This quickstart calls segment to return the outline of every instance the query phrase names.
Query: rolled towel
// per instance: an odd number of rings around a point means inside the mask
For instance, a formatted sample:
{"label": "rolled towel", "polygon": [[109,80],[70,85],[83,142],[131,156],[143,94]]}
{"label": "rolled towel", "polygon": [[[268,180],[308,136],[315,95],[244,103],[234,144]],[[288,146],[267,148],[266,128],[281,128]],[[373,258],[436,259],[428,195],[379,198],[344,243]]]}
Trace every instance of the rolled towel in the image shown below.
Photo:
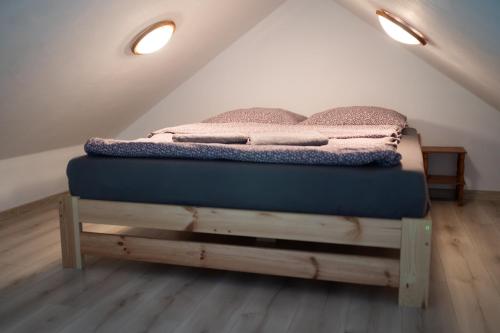
{"label": "rolled towel", "polygon": [[175,134],[171,137],[173,142],[196,143],[208,143],[231,144],[246,144],[248,140],[248,136],[240,133],[224,133],[216,134],[210,133],[212,134]]}
{"label": "rolled towel", "polygon": [[327,145],[329,141],[329,137],[317,132],[299,132],[297,133],[259,133],[251,134],[249,140],[249,144],[254,145],[278,145],[301,146],[320,146]]}

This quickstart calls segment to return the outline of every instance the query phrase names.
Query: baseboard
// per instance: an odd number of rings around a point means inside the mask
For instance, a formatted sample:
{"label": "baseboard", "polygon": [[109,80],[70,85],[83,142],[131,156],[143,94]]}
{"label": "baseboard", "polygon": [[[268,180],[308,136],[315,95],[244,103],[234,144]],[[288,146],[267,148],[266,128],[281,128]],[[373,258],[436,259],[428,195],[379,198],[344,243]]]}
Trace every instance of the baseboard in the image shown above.
{"label": "baseboard", "polygon": [[[466,200],[470,201],[473,200],[483,200],[496,201],[500,201],[500,191],[487,191],[469,190],[465,190],[464,196]],[[431,188],[429,190],[430,196],[432,200],[447,200],[452,201],[456,200],[456,193],[454,189],[445,189]]]}
{"label": "baseboard", "polygon": [[454,201],[456,200],[456,193],[454,189],[446,189],[434,188],[430,188],[429,191],[430,198],[433,200]]}
{"label": "baseboard", "polygon": [[0,223],[10,219],[35,212],[41,212],[56,208],[57,208],[62,197],[68,194],[68,192],[64,192],[46,197],[20,206],[9,209],[0,213]]}
{"label": "baseboard", "polygon": [[469,200],[485,200],[496,201],[500,201],[500,191],[487,191],[467,190],[469,191],[465,191],[465,198]]}

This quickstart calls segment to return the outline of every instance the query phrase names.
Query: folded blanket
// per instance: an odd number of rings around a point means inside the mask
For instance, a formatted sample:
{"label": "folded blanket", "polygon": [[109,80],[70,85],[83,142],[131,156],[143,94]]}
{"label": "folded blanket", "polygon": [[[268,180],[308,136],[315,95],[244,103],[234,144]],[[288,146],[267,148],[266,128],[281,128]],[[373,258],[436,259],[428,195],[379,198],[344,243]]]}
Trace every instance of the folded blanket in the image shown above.
{"label": "folded blanket", "polygon": [[[359,166],[373,163],[382,166],[393,166],[399,164],[401,156],[397,151],[397,147],[401,133],[401,128],[393,126],[315,126],[260,124],[240,124],[231,123],[219,124],[206,123],[202,124],[191,124],[162,129],[151,133],[149,137],[135,140],[119,140],[95,138],[88,140],[85,146],[85,151],[90,155],[129,157],[162,158],[180,158],[210,160],[227,160],[266,163],[307,164],[320,165]],[[213,135],[240,133],[248,137],[255,136],[259,134],[266,136],[279,134],[288,137],[305,135],[312,131],[329,138],[328,143],[320,146],[311,146],[268,144],[261,145],[249,144],[228,144],[177,142],[172,139],[174,135],[194,134]]]}
{"label": "folded blanket", "polygon": [[[325,165],[357,166],[373,163],[382,166],[393,166],[399,164],[401,156],[396,150],[394,139],[388,138],[376,138],[334,139],[330,140],[328,145],[320,146],[238,145],[190,143],[177,143],[170,141],[161,141],[157,137],[155,141],[145,139],[132,141],[94,138],[90,138],[85,145],[85,150],[88,154],[93,155],[124,157],[162,158],[180,158],[210,160],[227,160],[266,163],[275,163]],[[169,139],[166,134],[162,139]]]}
{"label": "folded blanket", "polygon": [[320,146],[327,145],[329,141],[328,137],[318,132],[310,132],[288,133],[280,133],[272,132],[270,133],[257,133],[250,135],[249,144],[254,145],[276,145],[299,146]]}
{"label": "folded blanket", "polygon": [[180,142],[203,143],[207,143],[230,144],[246,144],[248,140],[248,136],[240,133],[204,133],[200,134],[175,134],[171,137],[173,142]]}

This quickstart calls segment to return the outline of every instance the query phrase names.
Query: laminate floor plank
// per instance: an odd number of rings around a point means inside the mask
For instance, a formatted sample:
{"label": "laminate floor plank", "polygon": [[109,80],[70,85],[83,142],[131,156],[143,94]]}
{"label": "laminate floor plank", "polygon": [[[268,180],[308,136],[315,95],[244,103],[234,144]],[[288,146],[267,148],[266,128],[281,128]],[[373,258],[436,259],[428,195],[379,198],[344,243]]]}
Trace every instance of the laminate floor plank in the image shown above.
{"label": "laminate floor plank", "polygon": [[265,314],[257,327],[257,332],[272,333],[287,332],[296,313],[304,295],[298,291],[303,281],[296,279],[288,279],[273,297],[268,306]]}
{"label": "laminate floor plank", "polygon": [[320,321],[318,328],[318,333],[343,333],[346,331],[347,317],[351,301],[351,286],[346,284],[333,284],[329,286],[327,293],[327,298]]}
{"label": "laminate floor plank", "polygon": [[244,333],[257,332],[264,322],[268,312],[276,297],[284,286],[285,280],[284,278],[274,277],[269,278],[263,278],[258,281],[258,284],[246,299],[241,308],[233,315],[223,331],[220,333],[228,333],[232,332],[239,333]]}
{"label": "laminate floor plank", "polygon": [[393,289],[374,288],[371,299],[372,307],[368,324],[368,332],[373,333],[397,333],[402,331],[403,319],[402,320],[403,310],[415,310],[412,314],[411,318],[413,319],[412,325],[408,325],[404,331],[406,333],[420,332],[418,324],[420,323],[419,316],[420,309],[404,308],[400,308],[394,300],[398,298],[397,290]]}
{"label": "laminate floor plank", "polygon": [[30,230],[22,230],[25,232],[21,233],[19,231],[15,230],[15,237],[12,236],[12,234],[1,237],[0,242],[0,260],[4,255],[4,253],[8,253],[10,251],[26,247],[26,244],[35,243],[39,237],[45,234],[50,234],[52,237],[59,230],[59,226],[52,220],[47,221],[43,220],[37,224],[33,226]]}
{"label": "laminate floor plank", "polygon": [[[32,259],[37,256],[43,255],[49,250],[60,248],[60,236],[56,233],[57,229],[54,229],[53,232],[43,234],[35,241],[31,241],[4,251],[0,255],[0,263],[12,264],[19,265],[29,265],[28,260]],[[33,240],[36,238],[33,236]]]}
{"label": "laminate floor plank", "polygon": [[[165,295],[165,291],[171,296],[173,290],[179,291],[184,286],[189,285],[189,281],[192,281],[197,276],[191,273],[187,274],[179,274],[178,268],[173,267],[166,269],[167,267],[160,265],[154,265],[149,273],[143,274],[146,282],[134,288],[135,292],[132,298],[128,300],[124,300],[119,310],[112,313],[105,318],[103,320],[95,331],[98,332],[122,332],[127,331],[129,326],[134,326],[135,318],[138,313],[151,302],[155,303],[154,300],[160,295]],[[151,326],[151,322],[146,322],[144,327],[137,328],[136,332],[146,331]],[[157,312],[162,309],[156,309]],[[150,305],[148,308],[151,309]]]}
{"label": "laminate floor plank", "polygon": [[191,314],[174,332],[179,333],[204,332],[218,332],[222,331],[227,323],[236,311],[242,307],[246,298],[256,286],[256,279],[260,278],[250,274],[227,273],[225,277],[217,283],[216,287],[209,294]]}
{"label": "laminate floor plank", "polygon": [[308,331],[317,332],[321,330],[323,317],[325,314],[325,310],[328,298],[328,290],[329,283],[315,281],[311,283],[311,281],[303,281],[297,289],[298,298],[300,301],[298,308],[292,320],[287,332],[292,333],[300,333]]}
{"label": "laminate floor plank", "polygon": [[109,323],[107,326],[111,331],[127,333],[128,332],[146,332],[157,331],[170,332],[182,322],[198,304],[201,299],[207,294],[215,284],[216,280],[189,268],[188,269],[173,267],[166,272],[164,265],[158,265],[160,269],[155,273],[161,275],[156,279],[161,282],[148,287],[148,289],[144,294],[138,307],[128,312],[124,312],[122,318]]}
{"label": "laminate floor plank", "polygon": [[31,266],[2,264],[2,270],[0,270],[0,295],[4,294],[16,286],[35,283],[39,280],[56,271],[60,270],[61,264],[60,257],[52,255],[42,260],[38,261]]}
{"label": "laminate floor plank", "polygon": [[359,286],[356,288],[351,289],[349,306],[347,312],[345,326],[345,332],[368,332],[370,327],[370,319],[372,314],[374,291],[372,287],[366,286]]}
{"label": "laminate floor plank", "polygon": [[79,315],[74,319],[67,323],[61,331],[75,333],[82,332],[96,332],[105,331],[106,326],[109,325],[113,318],[120,317],[125,312],[129,311],[131,307],[135,307],[139,305],[138,303],[143,291],[151,281],[146,274],[132,274],[126,283],[123,283],[104,294],[98,300],[87,307],[78,307]]}
{"label": "laminate floor plank", "polygon": [[43,307],[48,305],[52,296],[60,290],[65,288],[70,289],[70,283],[72,279],[77,276],[77,272],[59,271],[42,280],[38,284],[25,286],[16,288],[2,297],[2,301],[0,304],[0,332],[18,325]]}
{"label": "laminate floor plank", "polygon": [[0,241],[13,235],[17,237],[23,234],[35,229],[48,222],[50,224],[58,224],[58,219],[59,215],[58,210],[54,209],[41,212],[35,212],[15,217],[0,223]]}
{"label": "laminate floor plank", "polygon": [[[202,302],[207,299],[216,286],[220,279],[223,279],[224,273],[213,271],[199,272],[199,269],[190,269],[190,275],[192,276],[179,286],[179,288],[170,289],[164,288],[162,292],[156,297],[151,305],[160,304],[160,308],[156,309],[152,317],[150,312],[146,318],[152,318],[149,320],[140,319],[139,323],[146,324],[147,332],[156,332],[160,333],[167,332],[173,332],[187,320],[191,317],[192,313],[196,311]],[[126,332],[133,332],[127,329]],[[218,305],[214,303],[215,308]]]}
{"label": "laminate floor plank", "polygon": [[18,322],[12,327],[6,330],[5,333],[25,333],[29,332],[44,333],[51,333],[60,330],[64,322],[74,319],[78,314],[73,308],[65,306],[49,304],[34,312],[23,320]]}
{"label": "laminate floor plank", "polygon": [[[121,276],[117,273],[111,278],[112,282],[107,284],[113,286],[105,290],[101,289],[105,283],[102,283],[116,271],[116,265],[122,262],[104,260],[98,262],[90,267],[89,271],[83,272],[72,270],[59,270],[38,281],[38,283],[26,285],[20,285],[7,292],[4,297],[10,301],[0,304],[0,332],[3,327],[2,324],[7,322],[16,323],[23,320],[25,315],[29,315],[48,305],[62,305],[66,306],[77,305],[82,305],[81,308],[97,298],[101,298],[125,281],[130,278],[141,273],[141,270],[132,271],[133,265],[126,265],[127,270]],[[98,293],[93,293],[94,289],[99,289]]]}

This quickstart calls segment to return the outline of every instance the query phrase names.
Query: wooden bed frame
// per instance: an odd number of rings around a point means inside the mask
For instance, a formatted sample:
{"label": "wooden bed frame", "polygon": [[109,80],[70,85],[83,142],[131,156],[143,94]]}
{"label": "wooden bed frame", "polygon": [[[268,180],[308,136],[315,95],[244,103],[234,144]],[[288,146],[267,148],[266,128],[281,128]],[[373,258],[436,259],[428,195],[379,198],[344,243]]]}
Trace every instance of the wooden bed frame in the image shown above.
{"label": "wooden bed frame", "polygon": [[[382,219],[228,209],[122,202],[87,200],[66,196],[60,204],[60,218],[63,267],[83,269],[85,255],[103,256],[141,261],[294,277],[394,287],[399,287],[399,304],[403,306],[426,307],[428,294],[432,220],[429,215],[424,218]],[[307,247],[291,248],[280,248],[183,240],[175,240],[118,234],[108,234],[82,231],[84,223],[155,229],[230,236],[235,239],[241,236],[278,240],[291,241],[348,245],[352,249],[362,249],[366,254],[309,251]],[[373,256],[374,248],[400,250],[399,256]]]}

